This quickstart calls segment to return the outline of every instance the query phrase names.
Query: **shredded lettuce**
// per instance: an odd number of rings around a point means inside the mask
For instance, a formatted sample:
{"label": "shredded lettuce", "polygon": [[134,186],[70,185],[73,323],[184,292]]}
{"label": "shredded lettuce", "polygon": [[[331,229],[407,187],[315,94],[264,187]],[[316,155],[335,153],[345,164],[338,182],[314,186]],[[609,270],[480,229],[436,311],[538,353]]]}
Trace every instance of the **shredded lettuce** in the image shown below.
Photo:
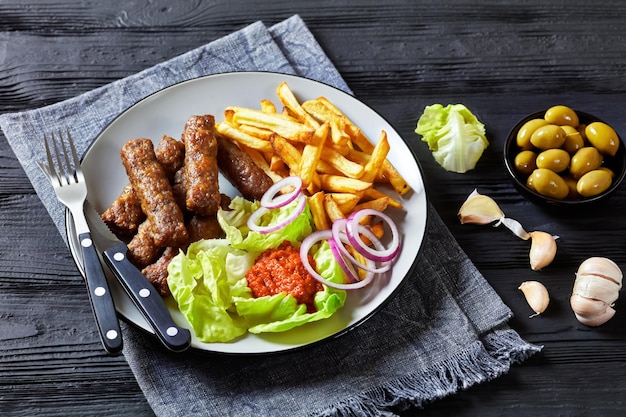
{"label": "shredded lettuce", "polygon": [[[306,323],[327,318],[344,305],[347,292],[324,286],[324,290],[315,295],[316,312],[308,313],[305,305],[299,304],[293,296],[283,293],[271,296],[254,298],[247,284],[245,276],[259,254],[269,248],[275,248],[288,239],[295,247],[299,247],[301,241],[312,232],[312,218],[308,208],[291,223],[278,231],[266,234],[250,231],[246,225],[247,217],[258,208],[258,204],[236,196],[231,203],[232,210],[218,212],[218,219],[226,234],[226,239],[204,240],[191,244],[186,253],[181,251],[170,263],[168,270],[168,284],[181,312],[191,325],[198,339],[203,342],[229,342],[247,333],[281,332]],[[330,249],[328,242],[316,246],[313,252],[318,272],[329,280],[343,282],[344,276]],[[261,219],[264,224],[270,224],[289,214],[293,207],[289,205]]]}
{"label": "shredded lettuce", "polygon": [[474,169],[483,152],[489,144],[485,134],[485,127],[467,107],[461,104],[450,104],[444,107],[440,104],[435,104],[426,107],[421,117],[419,118],[415,132],[422,136],[422,140],[427,143],[436,161],[446,170],[463,174],[469,170]]}

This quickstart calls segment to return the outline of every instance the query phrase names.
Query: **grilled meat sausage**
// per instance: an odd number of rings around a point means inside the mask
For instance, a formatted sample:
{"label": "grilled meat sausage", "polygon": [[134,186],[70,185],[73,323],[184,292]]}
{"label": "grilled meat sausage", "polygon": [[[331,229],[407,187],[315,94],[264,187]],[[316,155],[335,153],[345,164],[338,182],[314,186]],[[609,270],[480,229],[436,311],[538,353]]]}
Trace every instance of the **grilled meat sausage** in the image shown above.
{"label": "grilled meat sausage", "polygon": [[152,142],[148,139],[141,138],[130,140],[124,144],[121,151],[122,161],[133,188],[140,200],[142,209],[150,223],[155,244],[160,247],[175,246],[187,240],[188,236],[184,222],[183,213],[174,198],[171,186],[163,168],[156,158]]}
{"label": "grilled meat sausage", "polygon": [[186,190],[186,197],[185,201],[187,210],[196,215],[206,216],[214,214],[218,211],[220,202],[219,183],[219,172],[216,158],[218,150],[215,135],[215,121],[212,115],[191,116],[185,125],[182,137],[185,148],[185,159],[184,163],[185,175],[184,182]]}
{"label": "grilled meat sausage", "polygon": [[219,169],[232,185],[241,193],[243,197],[249,200],[260,200],[263,195],[273,184],[272,179],[260,168],[253,162],[251,158],[232,141],[218,134],[217,135],[218,151],[217,158]]}

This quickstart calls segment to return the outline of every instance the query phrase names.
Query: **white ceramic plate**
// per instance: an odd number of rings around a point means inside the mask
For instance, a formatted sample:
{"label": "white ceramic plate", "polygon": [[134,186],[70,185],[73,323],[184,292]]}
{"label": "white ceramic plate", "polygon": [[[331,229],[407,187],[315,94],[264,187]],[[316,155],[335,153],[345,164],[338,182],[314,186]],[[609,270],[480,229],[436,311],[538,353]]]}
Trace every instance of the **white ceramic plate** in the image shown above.
{"label": "white ceramic plate", "polygon": [[[301,101],[325,96],[344,112],[373,141],[377,140],[382,129],[386,130],[391,147],[388,158],[408,182],[413,190],[403,198],[404,210],[389,209],[388,213],[394,218],[403,234],[402,250],[387,281],[359,290],[349,292],[345,306],[331,318],[302,326],[286,332],[256,335],[250,334],[230,343],[202,343],[193,336],[191,347],[206,351],[237,354],[264,354],[300,348],[342,334],[358,325],[375,313],[398,289],[416,260],[426,230],[427,202],[421,172],[414,155],[396,131],[376,112],[353,97],[333,87],[300,77],[281,74],[260,72],[242,72],[213,75],[190,80],[159,91],[131,107],[104,129],[84,156],[82,163],[89,189],[88,199],[99,212],[103,212],[116,198],[128,180],[118,153],[125,141],[143,136],[156,142],[165,134],[179,139],[188,116],[196,114],[212,114],[221,122],[226,106],[242,106],[259,108],[261,99],[271,99],[280,109],[280,103],[274,91],[281,82],[285,80]],[[114,277],[110,275],[109,280],[118,312],[130,322],[147,331],[153,332]],[[184,327],[190,327],[171,299],[166,299],[175,322]],[[68,220],[68,234],[73,256],[80,266],[77,245]],[[236,190],[224,179],[220,178],[221,191],[231,196],[237,195]]]}

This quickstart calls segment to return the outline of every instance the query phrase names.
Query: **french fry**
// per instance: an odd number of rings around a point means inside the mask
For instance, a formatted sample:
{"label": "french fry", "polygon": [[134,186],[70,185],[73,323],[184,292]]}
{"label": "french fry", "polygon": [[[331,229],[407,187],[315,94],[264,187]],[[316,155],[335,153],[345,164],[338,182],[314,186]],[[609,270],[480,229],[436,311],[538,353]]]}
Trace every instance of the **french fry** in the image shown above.
{"label": "french fry", "polygon": [[288,85],[287,82],[281,82],[277,88],[277,95],[285,107],[301,122],[317,130],[320,126],[320,123],[312,116],[304,110],[296,98],[293,92]]}
{"label": "french fry", "polygon": [[227,107],[224,111],[224,121],[232,124],[233,123],[232,119],[233,117],[235,112],[233,108],[231,107]]}
{"label": "french fry", "polygon": [[388,200],[388,206],[393,208],[402,209],[403,207],[402,203],[393,198],[379,190],[373,187],[366,190],[362,193],[361,201],[366,201],[373,200],[386,197]]}
{"label": "french fry", "polygon": [[244,124],[255,126],[261,128],[268,129],[279,135],[290,139],[296,141],[304,143],[310,143],[314,135],[315,129],[309,126],[303,124],[291,117],[276,113],[267,113],[257,110],[241,107],[231,107],[234,111],[232,118],[233,123]]}
{"label": "french fry", "polygon": [[311,213],[316,230],[326,230],[332,228],[324,206],[324,198],[325,194],[323,191],[319,191],[308,198],[308,202]]}
{"label": "french fry", "polygon": [[274,150],[280,157],[289,168],[293,175],[299,175],[299,162],[302,156],[299,150],[285,139],[283,137],[275,135],[270,141],[271,144]]}
{"label": "french fry", "polygon": [[325,194],[323,202],[325,211],[331,223],[332,223],[339,219],[345,218],[345,216],[336,202],[332,194]]}
{"label": "french fry", "polygon": [[340,171],[327,162],[321,159],[318,162],[317,168],[317,172],[320,174],[324,174],[339,175],[339,176],[343,175]]}
{"label": "french fry", "polygon": [[400,195],[404,195],[409,192],[411,188],[404,178],[402,177],[389,161],[385,160],[383,164],[383,173],[384,175],[392,186]]}
{"label": "french fry", "polygon": [[306,189],[306,191],[310,194],[308,195],[312,195],[320,191],[321,191],[320,181],[319,176],[317,172],[314,172],[313,177],[313,178],[310,184]]}
{"label": "french fry", "polygon": [[331,136],[332,142],[336,145],[340,147],[350,147],[350,136],[346,133],[345,128],[345,120],[340,117],[334,117],[330,120],[331,132]]}
{"label": "french fry", "polygon": [[261,111],[265,113],[276,113],[277,111],[275,105],[270,100],[264,99],[265,100],[261,100]]}
{"label": "french fry", "polygon": [[300,176],[302,180],[304,188],[309,188],[313,180],[317,165],[323,150],[324,144],[328,135],[329,127],[329,123],[325,123],[317,128],[313,139],[313,143],[305,145],[301,157],[299,166]]}
{"label": "french fry", "polygon": [[322,102],[318,99],[312,99],[302,103],[302,108],[310,114],[317,120],[321,122],[327,122],[331,123],[333,119],[337,118],[339,116],[335,113]]}
{"label": "french fry", "polygon": [[339,207],[341,211],[346,217],[354,211],[355,206],[360,202],[360,196],[350,193],[331,193],[336,203]]}
{"label": "french fry", "polygon": [[247,146],[254,149],[264,152],[272,151],[272,147],[270,142],[250,135],[238,129],[229,122],[224,121],[220,123],[216,124],[216,129],[220,134],[229,139]]}
{"label": "french fry", "polygon": [[390,148],[387,137],[386,132],[382,129],[379,140],[375,146],[368,161],[363,170],[363,175],[358,178],[364,181],[373,182],[379,177],[379,173],[382,172],[382,168]]}
{"label": "french fry", "polygon": [[349,193],[359,194],[365,190],[372,187],[372,183],[365,182],[357,179],[333,175],[324,174],[319,176],[321,182],[320,184],[321,188],[330,192]]}
{"label": "french fry", "polygon": [[237,129],[251,136],[268,141],[272,138],[270,137],[276,133],[268,129],[260,128],[255,126],[247,125],[237,125]]}
{"label": "french fry", "polygon": [[[351,149],[347,156],[351,160],[364,166],[369,162],[371,158],[371,154],[366,153],[356,149]],[[389,181],[385,177],[383,172],[379,172],[377,176],[374,181],[379,182],[383,182],[387,183]]]}
{"label": "french fry", "polygon": [[[353,246],[349,245],[343,245],[348,252],[356,261],[362,265],[367,265],[368,261],[365,256],[358,252]],[[365,279],[367,274],[367,270],[360,268],[352,268],[353,272],[356,273],[361,280]],[[368,240],[364,239],[363,238],[363,242],[367,244]],[[349,268],[352,264],[348,264]]]}
{"label": "french fry", "polygon": [[370,225],[370,229],[377,238],[380,239],[384,236],[384,225],[381,221],[372,225]]}
{"label": "french fry", "polygon": [[348,159],[332,148],[328,148],[324,150],[321,158],[328,163],[333,167],[344,175],[351,178],[361,178],[364,172],[364,168],[363,166]]}
{"label": "french fry", "polygon": [[273,153],[269,161],[270,167],[271,170],[277,172],[285,171],[285,170],[289,171],[286,168],[285,162],[283,160],[277,153]]}
{"label": "french fry", "polygon": [[386,210],[389,204],[389,198],[386,196],[373,200],[371,200],[357,204],[354,208],[354,210],[368,209],[372,209],[377,210],[382,212]]}

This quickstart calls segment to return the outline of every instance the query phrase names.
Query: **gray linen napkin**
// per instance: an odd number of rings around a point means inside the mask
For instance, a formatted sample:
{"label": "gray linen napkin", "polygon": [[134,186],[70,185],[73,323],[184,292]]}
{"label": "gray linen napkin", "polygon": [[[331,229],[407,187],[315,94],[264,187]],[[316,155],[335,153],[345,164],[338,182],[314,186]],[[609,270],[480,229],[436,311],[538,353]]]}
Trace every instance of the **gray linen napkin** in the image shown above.
{"label": "gray linen napkin", "polygon": [[[124,325],[124,354],[151,406],[158,416],[196,416],[393,415],[412,406],[420,407],[428,402],[506,373],[514,363],[519,363],[542,348],[524,341],[506,324],[512,313],[461,250],[435,211],[429,207],[426,242],[401,291],[377,314],[350,332],[336,339],[302,350],[266,356],[231,356],[192,351],[181,354],[172,354],[163,350],[153,338],[130,326]],[[138,73],[69,100],[39,109],[0,116],[0,126],[61,234],[65,238],[64,209],[57,201],[51,187],[34,162],[44,160],[40,134],[70,125],[81,140],[77,146],[81,155],[98,133],[120,113],[140,99],[162,88],[190,78],[227,71],[260,70],[296,74],[349,90],[300,17],[296,15],[270,28],[257,21],[237,32]]]}

